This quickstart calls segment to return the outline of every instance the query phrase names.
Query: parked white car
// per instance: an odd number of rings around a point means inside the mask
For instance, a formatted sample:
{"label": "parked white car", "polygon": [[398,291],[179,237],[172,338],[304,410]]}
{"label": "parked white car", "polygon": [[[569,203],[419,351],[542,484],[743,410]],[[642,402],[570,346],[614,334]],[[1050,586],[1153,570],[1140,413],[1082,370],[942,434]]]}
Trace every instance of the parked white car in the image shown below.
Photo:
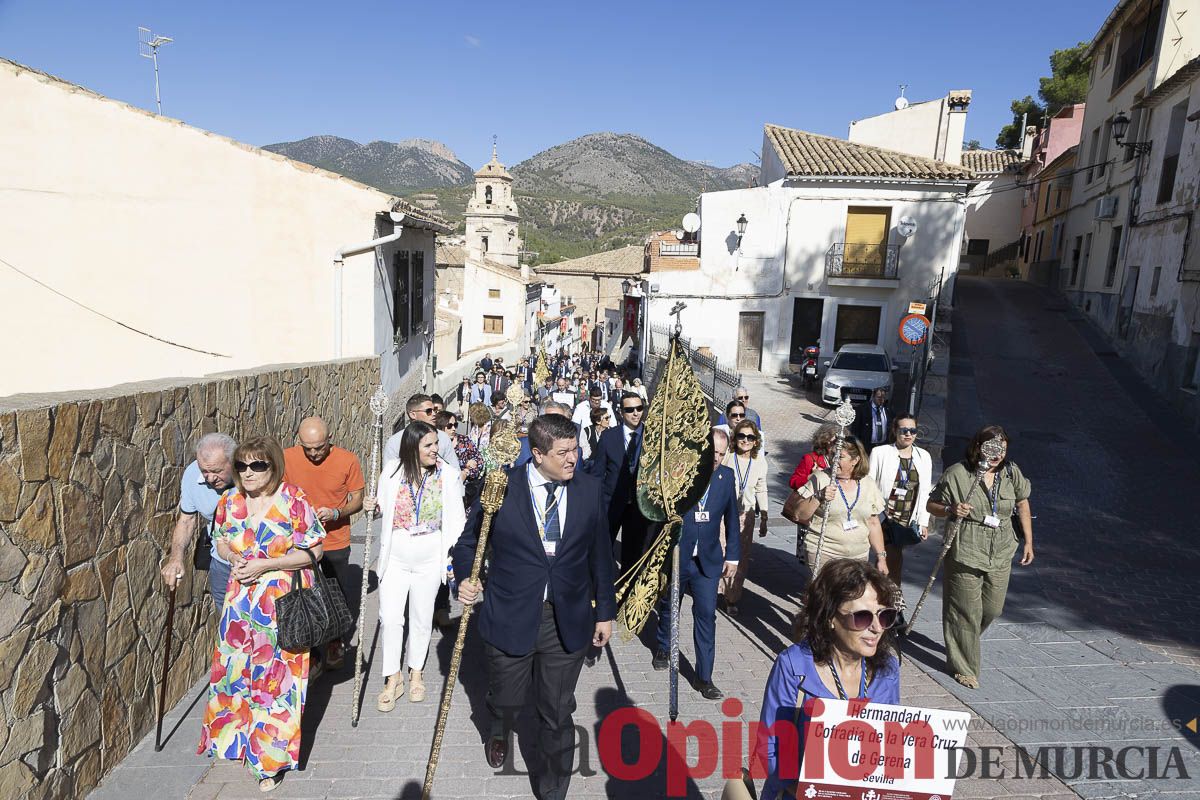
{"label": "parked white car", "polygon": [[875,389],[882,388],[891,396],[893,387],[892,374],[892,363],[886,350],[879,345],[849,344],[843,346],[830,361],[823,362],[826,371],[821,384],[822,388],[821,397],[825,404],[838,405],[844,397],[849,397],[852,403],[866,402]]}

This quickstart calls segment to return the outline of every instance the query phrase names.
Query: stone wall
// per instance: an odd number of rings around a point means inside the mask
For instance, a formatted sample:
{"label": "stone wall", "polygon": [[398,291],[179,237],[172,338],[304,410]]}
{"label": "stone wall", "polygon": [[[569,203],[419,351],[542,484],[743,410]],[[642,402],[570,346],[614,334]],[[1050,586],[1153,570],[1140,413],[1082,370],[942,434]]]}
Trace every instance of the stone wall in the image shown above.
{"label": "stone wall", "polygon": [[[128,385],[88,396],[14,397],[0,405],[0,702],[0,798],[82,797],[154,727],[168,596],[158,572],[176,520],[181,473],[193,459],[193,443],[204,433],[221,430],[239,439],[261,431],[291,445],[299,419],[317,412],[329,422],[336,443],[369,458],[369,397],[378,382],[380,366],[375,358],[278,367],[172,383]],[[210,665],[217,620],[207,593],[207,573],[193,571],[189,558],[176,598],[167,699],[169,709]]]}

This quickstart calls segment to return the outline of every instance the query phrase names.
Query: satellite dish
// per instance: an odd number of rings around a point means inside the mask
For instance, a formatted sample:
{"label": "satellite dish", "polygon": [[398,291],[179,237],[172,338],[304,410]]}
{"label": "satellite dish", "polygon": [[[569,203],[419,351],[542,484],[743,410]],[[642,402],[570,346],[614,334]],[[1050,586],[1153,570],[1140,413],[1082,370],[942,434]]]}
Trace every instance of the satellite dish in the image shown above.
{"label": "satellite dish", "polygon": [[683,230],[677,230],[673,233],[677,239],[681,241],[684,239],[685,233]]}
{"label": "satellite dish", "polygon": [[700,228],[701,224],[701,220],[698,214],[693,212],[687,214],[683,217],[682,224],[683,230],[688,233],[696,233]]}
{"label": "satellite dish", "polygon": [[900,235],[906,239],[912,236],[915,232],[917,228],[917,223],[911,216],[904,216],[899,221],[897,225],[897,230]]}
{"label": "satellite dish", "polygon": [[901,110],[906,109],[909,105],[909,101],[905,97],[901,96],[895,100],[894,106],[896,110]]}

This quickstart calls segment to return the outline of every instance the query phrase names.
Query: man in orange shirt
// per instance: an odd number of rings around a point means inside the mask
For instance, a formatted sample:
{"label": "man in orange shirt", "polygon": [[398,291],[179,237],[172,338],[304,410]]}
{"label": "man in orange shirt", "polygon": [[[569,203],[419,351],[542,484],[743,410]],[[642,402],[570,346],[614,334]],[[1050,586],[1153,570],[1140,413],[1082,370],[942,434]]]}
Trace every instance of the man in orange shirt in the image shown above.
{"label": "man in orange shirt", "polygon": [[[301,421],[297,435],[299,444],[285,449],[285,480],[303,490],[326,531],[321,567],[324,574],[336,580],[353,611],[357,612],[358,597],[350,569],[350,516],[361,510],[365,483],[359,460],[355,454],[331,444],[327,424],[319,417],[313,416]],[[344,646],[341,639],[336,639],[328,644],[324,659],[326,667],[337,669],[344,664]]]}

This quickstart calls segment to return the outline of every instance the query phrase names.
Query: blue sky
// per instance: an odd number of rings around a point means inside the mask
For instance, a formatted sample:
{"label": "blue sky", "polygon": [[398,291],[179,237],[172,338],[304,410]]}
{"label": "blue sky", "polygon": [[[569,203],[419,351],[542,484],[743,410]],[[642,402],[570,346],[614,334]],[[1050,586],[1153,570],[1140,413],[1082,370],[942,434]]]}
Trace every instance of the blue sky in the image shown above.
{"label": "blue sky", "polygon": [[849,121],[889,110],[902,82],[913,101],[943,96],[949,89],[973,89],[966,134],[991,147],[1013,98],[1036,93],[1038,76],[1048,74],[1050,52],[1092,38],[1116,0],[1011,0],[1004,5],[932,1],[784,2],[519,2],[247,1],[0,0],[0,55],[146,109],[154,106],[152,65],[136,55],[139,24],[176,39],[160,55],[164,114],[257,145],[328,133],[364,142],[418,137],[440,140],[475,167],[488,158],[492,133],[499,135],[501,159],[511,164],[567,139],[601,130],[636,133],[680,156],[724,166],[755,159],[765,121],[844,138]]}

